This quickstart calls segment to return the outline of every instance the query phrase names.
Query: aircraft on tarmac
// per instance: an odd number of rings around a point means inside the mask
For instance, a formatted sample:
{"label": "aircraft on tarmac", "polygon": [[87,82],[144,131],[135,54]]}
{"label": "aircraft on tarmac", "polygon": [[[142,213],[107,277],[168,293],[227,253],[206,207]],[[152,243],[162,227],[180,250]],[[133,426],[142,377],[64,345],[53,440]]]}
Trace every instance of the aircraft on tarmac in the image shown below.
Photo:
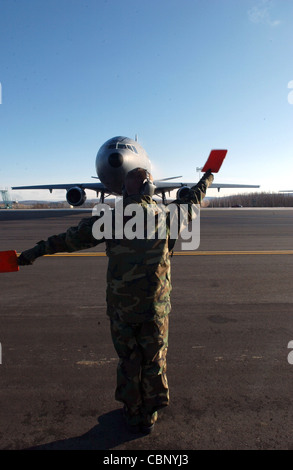
{"label": "aircraft on tarmac", "polygon": [[[13,190],[36,189],[47,189],[51,192],[58,189],[65,189],[67,202],[72,206],[81,206],[86,200],[86,189],[95,190],[98,197],[99,193],[102,203],[105,197],[112,194],[117,196],[122,195],[124,180],[127,173],[133,169],[139,167],[146,169],[151,174],[151,162],[144,148],[135,140],[122,136],[118,136],[110,139],[101,146],[97,154],[95,161],[97,177],[92,177],[100,180],[100,182],[68,184],[59,184],[11,187]],[[169,181],[181,177],[177,176],[154,181],[155,189],[155,194],[162,197],[163,202],[166,202],[165,194],[177,189],[177,198],[181,196],[183,191],[189,191],[190,187],[195,185],[195,182],[190,183]],[[250,185],[239,185],[231,184],[213,183],[210,187],[219,189],[222,188],[254,188],[260,186]]]}

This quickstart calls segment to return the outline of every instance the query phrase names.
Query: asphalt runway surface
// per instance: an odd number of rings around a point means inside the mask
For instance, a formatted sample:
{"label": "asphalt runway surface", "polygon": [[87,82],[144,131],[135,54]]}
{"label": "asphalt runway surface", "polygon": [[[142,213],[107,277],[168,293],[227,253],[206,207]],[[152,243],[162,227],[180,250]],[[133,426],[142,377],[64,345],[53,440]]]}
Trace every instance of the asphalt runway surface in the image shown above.
{"label": "asphalt runway surface", "polygon": [[[105,301],[107,259],[103,254],[103,245],[72,256],[54,256],[37,259],[33,266],[21,267],[19,272],[0,274],[1,309],[0,320],[1,365],[0,450],[46,449],[51,450],[170,451],[179,454],[189,450],[293,449],[292,425],[293,421],[292,391],[293,387],[293,366],[290,362],[288,343],[293,340],[293,210],[279,210],[211,209],[201,210],[201,244],[196,252],[176,252],[172,259],[172,307],[167,364],[170,390],[170,406],[161,411],[154,432],[147,436],[129,434],[122,423],[121,404],[114,399],[117,358],[111,341]],[[65,230],[89,214],[74,210],[28,211],[2,210],[0,214],[0,250],[14,249],[18,252],[31,247],[38,241]]]}

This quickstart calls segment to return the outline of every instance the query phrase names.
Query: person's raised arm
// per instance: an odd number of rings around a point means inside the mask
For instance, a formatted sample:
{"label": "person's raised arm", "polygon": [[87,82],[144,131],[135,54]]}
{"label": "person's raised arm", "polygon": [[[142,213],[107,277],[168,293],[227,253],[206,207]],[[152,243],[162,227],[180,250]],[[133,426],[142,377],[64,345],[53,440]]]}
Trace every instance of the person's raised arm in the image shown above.
{"label": "person's raised arm", "polygon": [[20,266],[31,265],[39,257],[60,252],[72,252],[90,248],[104,241],[103,239],[97,240],[92,233],[92,227],[97,218],[98,217],[90,217],[88,218],[82,219],[78,226],[69,228],[66,232],[56,235],[51,236],[45,241],[43,240],[38,242],[33,248],[23,251],[18,258],[18,263]]}

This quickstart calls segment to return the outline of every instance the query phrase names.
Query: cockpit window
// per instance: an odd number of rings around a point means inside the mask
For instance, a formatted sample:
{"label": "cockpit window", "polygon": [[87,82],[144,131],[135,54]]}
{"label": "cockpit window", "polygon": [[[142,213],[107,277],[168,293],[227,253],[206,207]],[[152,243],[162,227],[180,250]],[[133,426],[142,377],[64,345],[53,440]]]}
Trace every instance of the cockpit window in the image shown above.
{"label": "cockpit window", "polygon": [[126,148],[132,151],[137,154],[138,154],[138,152],[135,146],[126,144],[117,143],[115,144],[110,144],[108,145],[108,149],[118,149],[116,148],[122,149],[126,149]]}

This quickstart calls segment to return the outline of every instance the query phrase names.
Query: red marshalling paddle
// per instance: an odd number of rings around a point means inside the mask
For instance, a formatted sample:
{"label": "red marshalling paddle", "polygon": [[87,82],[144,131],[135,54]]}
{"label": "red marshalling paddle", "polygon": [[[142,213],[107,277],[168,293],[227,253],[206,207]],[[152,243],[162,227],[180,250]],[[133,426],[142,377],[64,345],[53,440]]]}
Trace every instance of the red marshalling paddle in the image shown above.
{"label": "red marshalling paddle", "polygon": [[0,273],[9,272],[19,271],[19,266],[17,260],[17,255],[16,251],[12,250],[8,250],[10,251],[4,251],[0,252]]}
{"label": "red marshalling paddle", "polygon": [[212,173],[217,173],[219,170],[227,153],[227,150],[212,150],[204,166],[201,170],[203,173],[211,169]]}

